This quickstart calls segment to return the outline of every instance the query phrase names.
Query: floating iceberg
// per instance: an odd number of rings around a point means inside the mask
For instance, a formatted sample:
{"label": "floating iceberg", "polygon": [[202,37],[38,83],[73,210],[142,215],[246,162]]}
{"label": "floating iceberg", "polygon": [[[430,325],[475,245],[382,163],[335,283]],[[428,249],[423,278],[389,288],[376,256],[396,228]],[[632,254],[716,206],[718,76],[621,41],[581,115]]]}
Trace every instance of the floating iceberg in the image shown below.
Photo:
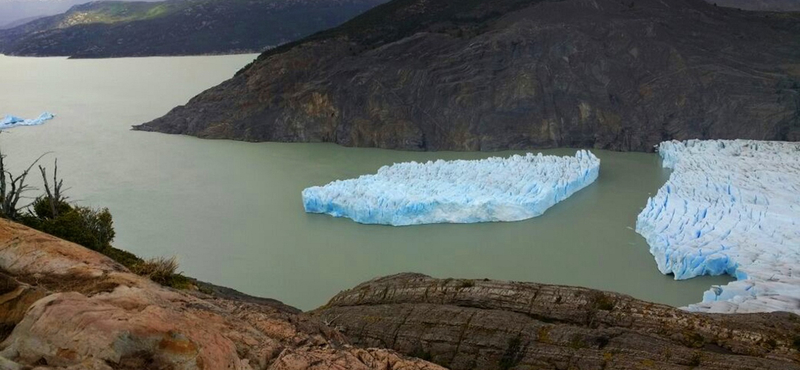
{"label": "floating iceberg", "polygon": [[800,313],[800,143],[748,141],[743,140],[727,141],[722,140],[704,141],[691,140],[684,142],[673,141],[661,143],[658,149],[665,166],[674,170],[667,182],[649,202],[637,219],[636,230],[646,238],[660,271],[665,274],[673,273],[676,279],[686,279],[701,275],[729,274],[738,280],[724,286],[715,286],[704,294],[702,302],[686,308],[691,311],[710,312],[755,312],[786,311]]}
{"label": "floating iceberg", "polygon": [[581,150],[573,157],[544,156],[540,154],[515,155],[508,158],[493,157],[481,160],[430,161],[426,163],[408,162],[381,167],[375,175],[365,175],[358,178],[332,182],[322,187],[307,188],[301,193],[306,212],[329,214],[336,217],[348,217],[359,223],[393,225],[397,226],[436,223],[467,223],[523,220],[541,215],[545,210],[595,181],[598,176],[600,160],[590,152]]}
{"label": "floating iceberg", "polygon": [[6,115],[4,118],[0,119],[0,129],[4,129],[19,126],[31,126],[44,124],[48,120],[52,119],[55,117],[52,113],[44,112],[36,118],[32,119],[25,119],[10,115]]}

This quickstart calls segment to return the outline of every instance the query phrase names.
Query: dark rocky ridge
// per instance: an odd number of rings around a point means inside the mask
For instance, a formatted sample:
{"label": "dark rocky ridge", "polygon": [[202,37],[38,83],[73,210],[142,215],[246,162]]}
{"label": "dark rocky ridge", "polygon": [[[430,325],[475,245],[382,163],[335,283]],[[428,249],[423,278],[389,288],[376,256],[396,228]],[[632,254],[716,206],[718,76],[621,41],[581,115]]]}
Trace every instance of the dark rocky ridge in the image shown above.
{"label": "dark rocky ridge", "polygon": [[800,317],[789,313],[755,314],[694,314],[668,306],[641,301],[626,295],[574,287],[488,280],[436,279],[421,274],[400,274],[370,281],[338,294],[325,306],[312,313],[342,332],[358,345],[388,348],[437,363],[453,370],[480,369],[740,369],[800,369]]}
{"label": "dark rocky ridge", "polygon": [[0,53],[24,56],[66,56],[89,58],[167,55],[189,55],[257,52],[295,40],[324,29],[335,26],[387,0],[169,0],[156,2],[127,2],[113,1],[93,2],[73,7],[63,14],[43,18],[5,30],[0,30]]}
{"label": "dark rocky ridge", "polygon": [[796,0],[706,0],[710,3],[716,4],[716,5],[743,9],[744,10],[767,11],[800,11],[800,1]]}
{"label": "dark rocky ridge", "polygon": [[396,0],[373,9],[339,27],[265,53],[235,77],[199,95],[160,118],[134,128],[202,137],[252,141],[333,142],[343,145],[413,150],[488,150],[563,147],[589,147],[622,150],[651,151],[656,143],[668,139],[709,138],[736,138],[782,140],[800,140],[800,14],[749,12],[710,5],[700,0],[574,0],[552,1],[533,0],[467,1],[439,0]]}

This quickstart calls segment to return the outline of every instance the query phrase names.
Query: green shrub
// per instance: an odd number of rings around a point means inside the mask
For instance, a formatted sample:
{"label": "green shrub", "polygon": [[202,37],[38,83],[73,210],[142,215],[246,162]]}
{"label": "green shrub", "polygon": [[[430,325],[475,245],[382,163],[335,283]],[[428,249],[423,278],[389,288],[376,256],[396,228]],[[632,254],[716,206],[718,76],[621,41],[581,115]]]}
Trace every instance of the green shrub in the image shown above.
{"label": "green shrub", "polygon": [[[33,202],[31,206],[33,210],[33,215],[40,219],[50,219],[55,218],[53,211],[53,207],[51,203],[47,197],[39,197]],[[69,203],[62,201],[58,201],[55,206],[57,214],[61,215],[66,213],[72,210],[73,208]]]}
{"label": "green shrub", "polygon": [[84,227],[90,234],[94,236],[102,247],[109,247],[115,236],[115,232],[113,226],[113,220],[108,208],[98,209],[94,209],[83,207],[78,207],[74,209],[81,217]]}
{"label": "green shrub", "polygon": [[[193,289],[195,286],[195,282],[190,278],[185,276],[180,273],[170,275],[166,282],[160,284],[167,286],[177,289],[186,290]],[[206,291],[205,294],[213,294],[213,292]],[[202,289],[199,290],[203,291]]]}
{"label": "green shrub", "polygon": [[103,245],[101,245],[97,237],[91,234],[86,227],[80,214],[74,211],[70,211],[54,219],[48,219],[40,220],[39,226],[41,231],[75,243],[96,251],[103,249]]}
{"label": "green shrub", "polygon": [[132,269],[135,265],[143,262],[143,259],[129,252],[109,246],[100,252],[129,269]]}
{"label": "green shrub", "polygon": [[49,203],[45,206],[41,205],[47,201],[36,204],[40,209],[34,208],[35,218],[26,217],[21,221],[29,226],[50,234],[96,251],[102,251],[109,246],[115,235],[112,217],[108,209],[96,210],[84,207],[75,207],[65,204],[59,208],[66,211],[53,218],[47,218],[51,213]]}

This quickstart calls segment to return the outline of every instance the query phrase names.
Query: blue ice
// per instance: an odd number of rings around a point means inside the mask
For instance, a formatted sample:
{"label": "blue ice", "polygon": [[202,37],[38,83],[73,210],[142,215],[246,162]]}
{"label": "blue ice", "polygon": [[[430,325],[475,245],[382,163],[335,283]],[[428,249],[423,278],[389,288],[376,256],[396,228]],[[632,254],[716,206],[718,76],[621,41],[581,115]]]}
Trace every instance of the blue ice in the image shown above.
{"label": "blue ice", "polygon": [[735,140],[690,140],[662,142],[658,148],[663,166],[674,169],[669,180],[647,204],[637,218],[636,230],[646,238],[660,271],[665,274],[674,274],[675,279],[687,279],[702,275],[732,275],[738,280],[727,285],[714,287],[704,294],[702,302],[688,306],[689,310],[707,312],[754,312],[787,311],[800,313],[800,275],[800,229],[796,226],[800,219],[800,143]]}
{"label": "blue ice", "polygon": [[44,112],[36,118],[30,119],[24,119],[16,116],[10,115],[6,115],[4,118],[0,119],[0,129],[4,129],[19,126],[29,126],[42,125],[47,121],[52,119],[56,116],[48,112]]}
{"label": "blue ice", "polygon": [[302,193],[305,212],[327,214],[337,217],[346,217],[360,223],[401,226],[437,223],[468,223],[524,220],[541,215],[549,208],[595,181],[599,173],[600,160],[589,151],[581,150],[573,156],[515,155],[508,158],[495,157],[479,160],[429,161],[425,163],[407,162],[382,167],[373,175],[365,175],[355,179],[333,181],[327,185],[307,188]]}

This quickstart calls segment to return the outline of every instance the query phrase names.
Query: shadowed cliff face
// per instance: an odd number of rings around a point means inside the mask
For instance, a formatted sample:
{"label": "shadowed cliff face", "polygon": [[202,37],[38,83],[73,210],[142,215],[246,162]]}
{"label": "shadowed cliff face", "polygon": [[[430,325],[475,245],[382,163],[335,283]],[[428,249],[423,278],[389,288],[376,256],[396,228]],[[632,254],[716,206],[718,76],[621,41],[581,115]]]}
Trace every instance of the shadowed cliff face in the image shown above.
{"label": "shadowed cliff face", "polygon": [[421,274],[400,274],[370,281],[338,294],[326,305],[312,313],[349,336],[358,345],[384,347],[429,360],[454,370],[545,369],[800,369],[800,317],[787,313],[755,314],[693,314],[672,307],[640,301],[626,295],[574,287],[488,280],[436,279]]}
{"label": "shadowed cliff face", "polygon": [[651,151],[656,143],[668,139],[709,138],[736,138],[786,140],[800,140],[800,15],[788,13],[757,13],[717,7],[699,0],[565,0],[561,1],[507,0],[493,2],[432,0],[397,0],[374,9],[340,27],[266,53],[232,79],[201,94],[161,118],[135,128],[142,130],[249,141],[334,142],[342,145],[413,150],[489,150],[560,147],[589,147],[620,150]]}

